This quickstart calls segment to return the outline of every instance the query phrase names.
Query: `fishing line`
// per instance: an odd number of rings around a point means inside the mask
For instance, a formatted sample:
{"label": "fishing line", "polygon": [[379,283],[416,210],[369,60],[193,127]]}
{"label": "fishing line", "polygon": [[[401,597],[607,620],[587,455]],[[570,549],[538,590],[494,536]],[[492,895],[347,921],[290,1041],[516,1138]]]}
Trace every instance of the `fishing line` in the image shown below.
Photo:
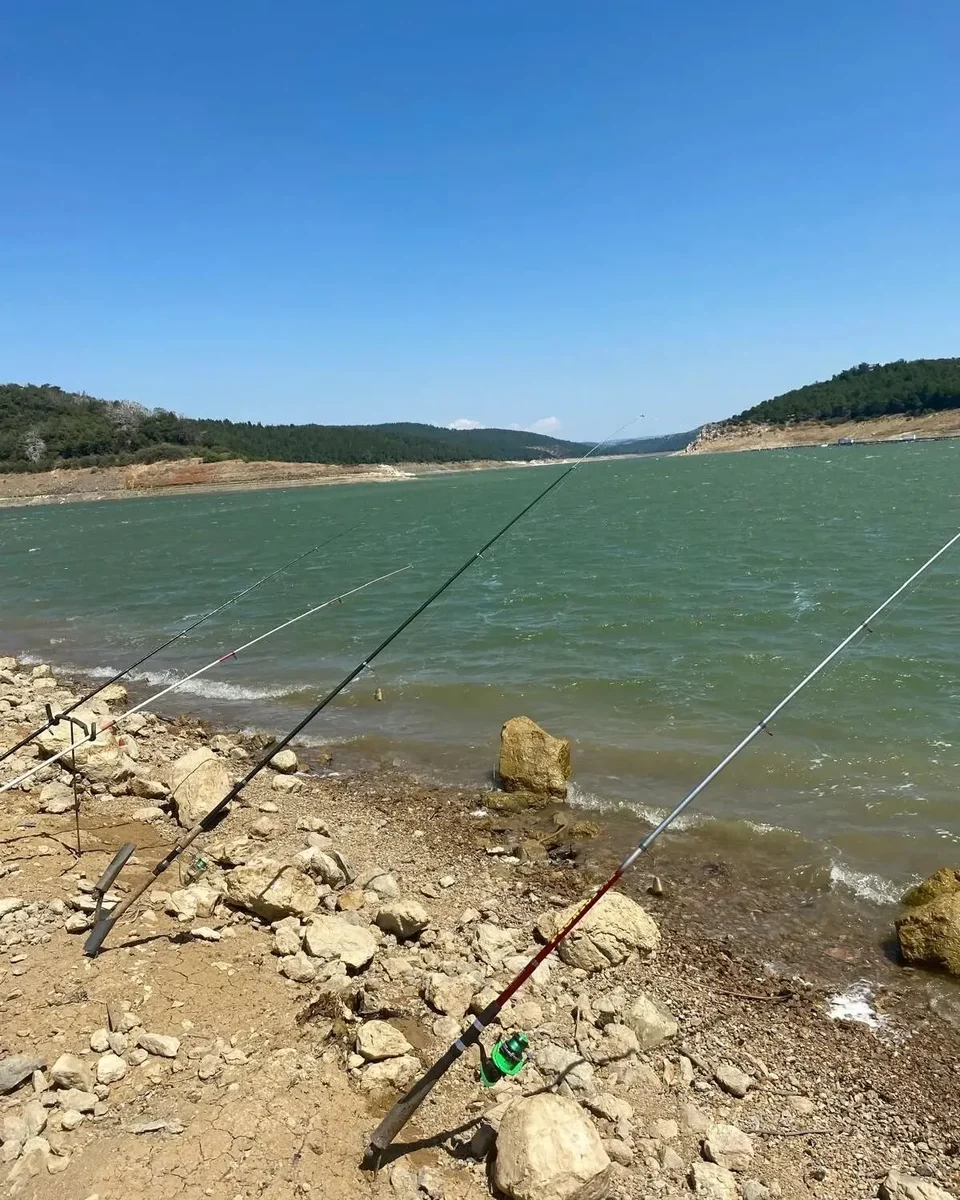
{"label": "fishing line", "polygon": [[99,726],[91,725],[90,731],[83,739],[42,761],[32,768],[0,786],[0,795],[28,780],[48,767],[55,764],[75,751],[76,747],[95,741],[99,734],[120,724],[168,694],[230,659],[234,659],[249,648],[300,621],[373,585],[410,569],[409,565],[372,579],[356,587],[329,599],[287,620],[206,664],[195,671],[177,680],[120,715],[106,720]]}
{"label": "fishing line", "polygon": [[291,568],[309,556],[358,528],[364,522],[359,522],[351,527],[336,534],[294,558],[241,591],[197,619],[134,662],[101,683],[64,709],[53,719],[29,733],[13,746],[0,753],[0,763],[26,746],[41,734],[95,697],[106,688],[128,676],[137,668],[209,620],[258,588]]}
{"label": "fishing line", "polygon": [[[89,957],[95,957],[113,926],[199,835],[214,826],[230,804],[251,781],[268,765],[272,758],[298,735],[384,651],[490,549],[528,513],[539,504],[589,458],[639,418],[635,417],[597,444],[563,471],[538,493],[454,571],[301,719],[279,742],[274,743],[264,755],[199,822],[185,832],[141,884],[136,885],[126,897],[107,915],[97,921],[85,944],[84,953]],[[103,879],[111,875],[109,867]]]}
{"label": "fishing line", "polygon": [[488,1005],[393,1107],[370,1137],[368,1153],[374,1164],[378,1164],[381,1156],[418,1109],[441,1078],[468,1048],[478,1043],[483,1032],[499,1015],[505,1005],[582,920],[638,860],[730,763],[762,733],[768,732],[768,727],[791,702],[850,646],[864,632],[869,632],[871,623],[895,603],[927,570],[960,541],[960,532],[957,532],[844,638],[750,730],[723,759],[712,768],[624,859],[611,875],[563,928],[538,951],[507,985],[495,1000]]}

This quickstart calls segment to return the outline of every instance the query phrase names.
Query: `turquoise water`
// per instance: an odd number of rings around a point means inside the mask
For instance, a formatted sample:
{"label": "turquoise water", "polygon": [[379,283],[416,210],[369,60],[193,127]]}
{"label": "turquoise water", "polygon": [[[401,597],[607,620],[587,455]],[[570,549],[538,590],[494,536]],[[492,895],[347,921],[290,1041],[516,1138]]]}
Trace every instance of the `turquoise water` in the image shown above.
{"label": "turquoise water", "polygon": [[[650,817],[680,797],[837,641],[960,526],[960,443],[948,442],[587,463],[470,571],[310,728],[309,740],[339,744],[339,761],[398,761],[427,776],[482,781],[490,777],[501,721],[522,711],[573,740],[577,804]],[[408,482],[185,496],[0,510],[0,644],[95,674],[117,669],[227,596],[337,530],[362,520],[362,526],[148,663],[137,695],[161,686],[310,605],[408,562],[410,571],[303,621],[164,700],[162,711],[189,709],[244,727],[287,727],[559,469],[542,467],[426,478]],[[706,792],[696,812],[728,837],[772,837],[769,828],[795,831],[788,854],[832,866],[835,882],[880,901],[911,876],[960,859],[957,793],[960,747],[960,551],[945,561],[813,687]]]}

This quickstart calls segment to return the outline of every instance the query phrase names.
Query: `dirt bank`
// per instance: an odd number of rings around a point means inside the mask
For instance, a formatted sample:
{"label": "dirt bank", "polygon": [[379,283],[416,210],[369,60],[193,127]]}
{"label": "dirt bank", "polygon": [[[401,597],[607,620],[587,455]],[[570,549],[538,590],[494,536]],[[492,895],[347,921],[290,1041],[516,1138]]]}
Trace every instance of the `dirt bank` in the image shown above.
{"label": "dirt bank", "polygon": [[[145,465],[63,470],[35,473],[0,474],[0,507],[127,498],[133,496],[252,490],[365,482],[388,482],[467,471],[567,465],[577,460],[500,461],[486,460],[444,463],[413,463],[345,466],[307,463],[227,461],[207,464],[196,458]],[[637,455],[595,456],[590,461],[643,457]]]}
{"label": "dirt bank", "polygon": [[856,441],[888,441],[902,439],[904,435],[914,435],[918,438],[943,437],[960,437],[960,409],[917,417],[887,416],[865,421],[851,421],[835,424],[812,422],[788,426],[757,424],[731,426],[721,423],[704,426],[697,438],[681,454],[689,454],[774,449],[792,446],[811,446],[837,442],[840,438],[850,438]]}
{"label": "dirt bank", "polygon": [[[610,1163],[606,1196],[632,1200],[687,1197],[692,1172],[701,1194],[744,1200],[866,1200],[896,1166],[935,1188],[960,1188],[955,1030],[917,999],[919,977],[909,972],[878,1000],[878,1029],[829,1017],[829,995],[815,981],[799,978],[789,943],[772,963],[764,939],[718,928],[717,911],[735,882],[715,859],[682,874],[658,857],[663,895],[646,895],[650,875],[636,873],[629,886],[660,928],[660,947],[651,958],[637,952],[592,973],[556,959],[502,1017],[530,1034],[534,1060],[516,1080],[487,1093],[473,1079],[474,1059],[455,1067],[401,1138],[403,1152],[376,1175],[360,1170],[365,1137],[397,1095],[396,1086],[445,1048],[479,994],[505,981],[535,944],[537,918],[585,895],[601,859],[586,857],[596,830],[554,802],[530,811],[500,793],[424,786],[394,772],[337,777],[319,760],[264,770],[224,822],[201,841],[207,868],[192,887],[173,868],[95,961],[81,956],[90,887],[120,843],[134,841],[138,850],[116,893],[157,861],[177,836],[170,790],[181,757],[205,747],[218,785],[244,771],[263,743],[182,720],[138,714],[78,764],[82,851],[76,853],[71,773],[49,766],[0,805],[0,1078],[9,1055],[33,1055],[45,1065],[4,1099],[2,1189],[9,1194],[48,1200],[178,1200],[315,1197],[319,1200],[477,1200],[490,1195],[489,1160],[505,1105],[553,1089],[569,1095],[600,1135]],[[63,706],[73,695],[44,669],[0,662],[0,749],[42,719],[44,701]],[[264,856],[301,881],[310,901],[277,898],[275,912],[255,914],[264,891],[243,884]],[[384,1020],[402,1040],[381,1063],[356,1053],[358,1030]],[[718,1169],[704,1164],[719,1123],[741,1131]],[[3,779],[43,761],[32,747],[3,763]],[[642,992],[673,1015],[646,1022],[636,1016]],[[840,955],[829,960],[851,986],[863,968]],[[406,937],[388,917],[396,901],[408,903]],[[932,1191],[891,1191],[893,1196],[951,1196]]]}
{"label": "dirt bank", "polygon": [[244,490],[343,483],[395,481],[433,473],[517,465],[491,462],[344,466],[306,463],[226,461],[208,464],[198,458],[144,465],[58,470],[33,474],[0,474],[0,505],[59,503],[87,500],[119,499],[135,495],[174,494],[192,491]]}

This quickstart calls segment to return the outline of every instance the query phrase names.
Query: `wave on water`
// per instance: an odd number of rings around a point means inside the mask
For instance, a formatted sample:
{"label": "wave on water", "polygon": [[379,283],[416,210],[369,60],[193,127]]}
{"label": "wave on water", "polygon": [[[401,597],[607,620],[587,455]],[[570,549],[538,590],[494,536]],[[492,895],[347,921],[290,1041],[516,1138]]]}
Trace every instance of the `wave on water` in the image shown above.
{"label": "wave on water", "polygon": [[903,884],[898,884],[879,875],[855,870],[841,862],[833,861],[830,867],[830,879],[831,887],[842,886],[859,898],[880,905],[897,904],[905,889]]}
{"label": "wave on water", "polygon": [[[651,827],[658,825],[668,813],[667,809],[606,797],[599,796],[595,793],[581,789],[575,784],[571,783],[568,788],[568,802],[571,806],[601,813],[628,813]],[[683,813],[673,823],[671,828],[680,831],[709,821],[714,818],[694,813]]]}
{"label": "wave on water", "polygon": [[[229,701],[239,701],[280,698],[293,694],[298,690],[284,687],[264,687],[248,686],[220,681],[197,678],[183,684],[175,691],[196,695],[206,699]],[[167,671],[156,672],[141,671],[126,677],[130,681],[150,684],[157,687],[166,687],[177,682],[182,677],[173,672]],[[98,666],[91,668],[66,668],[96,679],[111,678],[117,674],[117,669],[107,666]],[[20,661],[27,661],[24,656]]]}

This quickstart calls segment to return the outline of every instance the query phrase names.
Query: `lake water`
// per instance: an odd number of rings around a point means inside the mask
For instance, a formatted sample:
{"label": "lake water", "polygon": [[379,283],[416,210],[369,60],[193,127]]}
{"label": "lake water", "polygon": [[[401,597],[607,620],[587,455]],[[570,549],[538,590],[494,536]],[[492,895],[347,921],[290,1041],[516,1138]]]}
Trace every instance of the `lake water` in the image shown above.
{"label": "lake water", "polygon": [[[807,670],[957,529],[960,515],[960,442],[588,462],[480,561],[310,728],[308,741],[338,743],[338,762],[399,762],[428,777],[483,782],[491,775],[502,720],[521,712],[574,741],[575,804],[650,819],[681,797]],[[293,555],[361,520],[360,527],[168,649],[141,672],[138,695],[176,678],[313,604],[408,562],[411,570],[301,622],[164,700],[162,712],[188,709],[241,727],[287,728],[560,468],[549,466],[431,477],[409,482],[167,497],[0,510],[0,647],[91,673],[113,671]],[[704,795],[692,820],[711,823],[723,842],[778,844],[786,868],[815,869],[870,901],[888,902],[910,878],[960,859],[960,551],[948,557],[824,677],[811,687]]]}

